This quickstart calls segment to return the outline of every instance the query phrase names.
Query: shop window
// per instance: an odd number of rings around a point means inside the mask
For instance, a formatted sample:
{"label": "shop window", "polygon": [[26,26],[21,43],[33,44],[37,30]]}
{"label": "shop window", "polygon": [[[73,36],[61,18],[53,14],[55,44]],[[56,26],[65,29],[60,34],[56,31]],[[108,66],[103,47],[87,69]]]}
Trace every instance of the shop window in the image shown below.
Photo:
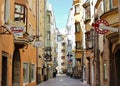
{"label": "shop window", "polygon": [[34,81],[35,79],[35,70],[34,72],[35,68],[35,65],[33,63],[31,66],[31,81]]}
{"label": "shop window", "polygon": [[24,83],[28,83],[29,81],[29,64],[27,63],[23,63],[23,81]]}

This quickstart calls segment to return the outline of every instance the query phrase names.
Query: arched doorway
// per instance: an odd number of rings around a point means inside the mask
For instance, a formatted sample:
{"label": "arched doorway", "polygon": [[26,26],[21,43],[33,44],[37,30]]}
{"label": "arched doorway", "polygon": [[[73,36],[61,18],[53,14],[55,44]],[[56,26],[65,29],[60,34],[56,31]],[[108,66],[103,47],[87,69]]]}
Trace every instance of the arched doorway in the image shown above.
{"label": "arched doorway", "polygon": [[116,73],[115,77],[116,81],[115,80],[116,86],[120,86],[120,46],[119,49],[118,48],[115,54],[115,69],[116,67],[115,75]]}
{"label": "arched doorway", "polygon": [[12,82],[13,86],[20,86],[20,57],[19,48],[15,48],[13,58],[12,71]]}

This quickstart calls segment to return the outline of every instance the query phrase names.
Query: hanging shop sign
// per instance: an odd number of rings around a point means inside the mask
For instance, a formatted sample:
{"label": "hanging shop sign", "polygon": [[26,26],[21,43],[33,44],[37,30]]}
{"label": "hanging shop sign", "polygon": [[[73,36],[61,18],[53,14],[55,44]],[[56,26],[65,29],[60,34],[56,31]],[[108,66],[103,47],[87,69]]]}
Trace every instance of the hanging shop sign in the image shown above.
{"label": "hanging shop sign", "polygon": [[14,35],[16,37],[23,37],[23,33],[25,30],[25,24],[21,22],[17,22],[10,19],[9,18],[8,25],[7,26]]}
{"label": "hanging shop sign", "polygon": [[25,28],[25,27],[17,25],[19,26],[17,26],[9,25],[5,24],[4,27],[6,27],[7,30],[14,34],[15,37],[23,37],[23,32]]}
{"label": "hanging shop sign", "polygon": [[42,46],[42,41],[36,41],[34,44],[35,47],[37,48]]}
{"label": "hanging shop sign", "polygon": [[106,29],[101,29],[100,26],[109,26],[109,23],[105,20],[98,20],[97,22],[92,24],[92,25],[95,29],[96,32],[100,34],[105,34],[109,31]]}
{"label": "hanging shop sign", "polygon": [[24,27],[17,26],[19,27],[11,27],[10,29],[14,34],[16,37],[23,37],[23,35]]}

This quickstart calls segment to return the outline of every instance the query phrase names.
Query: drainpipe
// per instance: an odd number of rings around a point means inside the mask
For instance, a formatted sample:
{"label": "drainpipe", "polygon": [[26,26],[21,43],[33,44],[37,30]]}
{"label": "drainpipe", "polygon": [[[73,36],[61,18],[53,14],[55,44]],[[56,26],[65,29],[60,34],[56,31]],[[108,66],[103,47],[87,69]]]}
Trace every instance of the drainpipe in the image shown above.
{"label": "drainpipe", "polygon": [[[95,65],[93,62],[94,66],[94,71],[93,69],[94,73],[94,78],[93,76],[94,80],[93,82],[95,83],[91,83],[95,86],[100,86],[100,65],[99,52],[99,42],[98,44],[99,37],[98,33],[94,30],[94,41],[93,39],[94,43],[94,59]],[[95,13],[95,7],[94,9],[94,15]],[[95,23],[95,19],[94,17],[94,21]]]}
{"label": "drainpipe", "polygon": [[[39,41],[39,6],[40,8],[39,4],[39,0],[36,0],[37,4],[36,5],[37,10],[36,8],[36,41]],[[38,47],[36,47],[36,81],[38,85],[38,79],[39,81],[38,76],[38,56],[39,58],[38,53]]]}

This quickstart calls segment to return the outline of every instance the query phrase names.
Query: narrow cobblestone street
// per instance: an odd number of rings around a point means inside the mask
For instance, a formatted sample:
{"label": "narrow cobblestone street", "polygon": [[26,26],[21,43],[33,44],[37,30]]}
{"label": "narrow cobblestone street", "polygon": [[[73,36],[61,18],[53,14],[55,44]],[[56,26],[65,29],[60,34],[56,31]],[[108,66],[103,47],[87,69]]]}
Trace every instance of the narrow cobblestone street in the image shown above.
{"label": "narrow cobblestone street", "polygon": [[60,76],[55,77],[57,78],[53,78],[49,80],[38,85],[36,86],[90,86],[88,85],[83,83],[78,79],[74,79],[64,75]]}

